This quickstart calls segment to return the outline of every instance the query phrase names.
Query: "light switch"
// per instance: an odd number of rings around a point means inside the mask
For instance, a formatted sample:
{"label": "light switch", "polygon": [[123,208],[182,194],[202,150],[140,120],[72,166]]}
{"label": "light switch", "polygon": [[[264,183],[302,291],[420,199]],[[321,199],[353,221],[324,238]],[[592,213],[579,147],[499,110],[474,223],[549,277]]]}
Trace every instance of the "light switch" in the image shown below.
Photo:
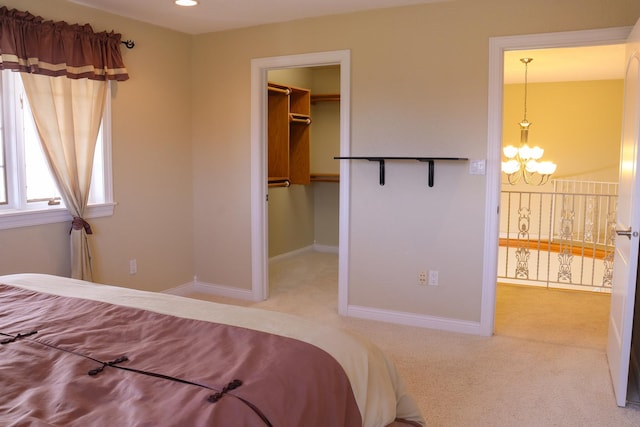
{"label": "light switch", "polygon": [[469,165],[469,174],[472,175],[485,175],[486,171],[485,172],[486,166],[486,160],[482,159],[480,160],[470,160]]}

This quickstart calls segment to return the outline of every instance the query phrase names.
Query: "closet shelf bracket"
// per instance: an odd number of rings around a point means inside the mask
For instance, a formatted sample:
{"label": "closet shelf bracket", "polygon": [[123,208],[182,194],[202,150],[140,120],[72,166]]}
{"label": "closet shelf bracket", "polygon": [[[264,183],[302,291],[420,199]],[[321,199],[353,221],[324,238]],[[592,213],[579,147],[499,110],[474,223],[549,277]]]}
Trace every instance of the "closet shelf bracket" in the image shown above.
{"label": "closet shelf bracket", "polygon": [[402,157],[386,156],[382,157],[376,156],[345,156],[343,157],[333,157],[337,160],[360,160],[375,161],[379,163],[379,183],[381,186],[385,185],[385,160],[414,160],[428,164],[428,186],[433,188],[434,182],[435,161],[467,161],[469,158],[451,157]]}

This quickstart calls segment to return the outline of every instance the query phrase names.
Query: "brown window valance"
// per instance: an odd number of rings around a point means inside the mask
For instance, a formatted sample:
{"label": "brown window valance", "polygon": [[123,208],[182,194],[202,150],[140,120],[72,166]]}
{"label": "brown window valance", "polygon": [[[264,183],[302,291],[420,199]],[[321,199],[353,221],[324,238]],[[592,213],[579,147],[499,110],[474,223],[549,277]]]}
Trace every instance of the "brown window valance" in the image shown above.
{"label": "brown window valance", "polygon": [[41,74],[49,76],[64,76],[75,79],[84,78],[95,80],[114,80],[123,81],[129,78],[128,74],[123,62],[120,48],[121,44],[121,35],[113,32],[105,32],[95,33],[89,24],[69,24],[63,21],[56,22],[46,21],[27,12],[22,12],[2,6],[0,10],[0,69],[9,69],[28,73]]}

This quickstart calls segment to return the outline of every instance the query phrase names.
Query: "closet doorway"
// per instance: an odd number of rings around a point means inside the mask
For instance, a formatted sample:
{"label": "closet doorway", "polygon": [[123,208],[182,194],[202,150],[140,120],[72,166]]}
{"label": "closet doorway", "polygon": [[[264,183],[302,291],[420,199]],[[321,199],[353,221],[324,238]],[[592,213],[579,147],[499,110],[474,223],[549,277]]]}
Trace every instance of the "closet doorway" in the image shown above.
{"label": "closet doorway", "polygon": [[[278,229],[287,226],[287,221],[277,220],[277,207],[269,208],[271,198],[282,199],[292,201],[290,194],[281,198],[274,190],[284,189],[288,190],[295,186],[281,188],[268,186],[268,80],[279,78],[278,74],[289,73],[298,69],[337,71],[339,75],[339,156],[346,156],[350,151],[349,101],[350,87],[350,51],[334,51],[307,54],[257,59],[252,60],[252,107],[251,150],[252,172],[251,180],[252,194],[251,200],[252,212],[252,285],[253,299],[257,301],[268,299],[269,293],[269,263],[270,251],[286,253],[293,250],[278,239],[271,240],[270,233],[276,234]],[[346,314],[347,300],[348,254],[349,178],[349,169],[348,162],[342,162],[339,166],[340,183],[323,183],[332,186],[338,186],[339,223],[338,240],[339,253],[338,290],[338,311],[342,314]],[[313,200],[309,191],[293,190],[299,193],[307,193],[298,198],[307,201]],[[325,250],[332,245],[323,245],[318,241],[318,247]],[[312,246],[316,226],[313,223]],[[300,221],[309,225],[309,219]],[[311,207],[300,208],[309,212]],[[321,230],[324,224],[317,224]],[[309,246],[303,243],[302,248]]]}
{"label": "closet doorway", "polygon": [[337,298],[337,283],[339,236],[339,162],[333,158],[340,154],[340,65],[283,68],[268,71],[268,118],[267,123],[268,145],[267,161],[268,177],[268,241],[269,295],[291,294],[303,299],[310,298],[309,304],[334,305]]}

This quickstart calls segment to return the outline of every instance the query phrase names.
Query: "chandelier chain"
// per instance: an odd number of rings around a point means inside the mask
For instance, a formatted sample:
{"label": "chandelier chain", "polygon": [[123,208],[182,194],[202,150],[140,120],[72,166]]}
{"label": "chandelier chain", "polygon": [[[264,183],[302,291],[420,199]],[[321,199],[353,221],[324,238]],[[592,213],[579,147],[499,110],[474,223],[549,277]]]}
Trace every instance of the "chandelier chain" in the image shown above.
{"label": "chandelier chain", "polygon": [[527,122],[527,99],[528,89],[527,91],[528,86],[527,81],[528,83],[528,63],[530,62],[529,58],[526,58],[523,62],[525,63],[525,67],[524,98],[524,121]]}

